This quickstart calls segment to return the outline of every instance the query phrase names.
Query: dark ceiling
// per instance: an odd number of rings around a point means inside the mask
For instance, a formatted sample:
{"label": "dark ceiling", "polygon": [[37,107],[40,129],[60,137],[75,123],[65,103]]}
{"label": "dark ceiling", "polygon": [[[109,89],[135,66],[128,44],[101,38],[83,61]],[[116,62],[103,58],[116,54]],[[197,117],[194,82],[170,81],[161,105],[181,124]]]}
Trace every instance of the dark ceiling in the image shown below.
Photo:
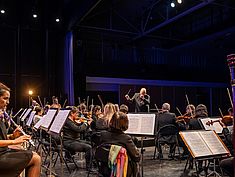
{"label": "dark ceiling", "polygon": [[[222,32],[218,40],[228,39],[234,36],[235,30],[233,29],[235,20],[235,0],[182,0],[182,5],[175,2],[176,6],[172,8],[169,3],[177,0],[1,0],[1,8],[6,8],[6,14],[0,14],[1,26],[15,26],[20,24],[23,28],[42,29],[46,27],[53,29],[73,30],[78,31],[82,39],[97,39],[112,40],[124,44],[148,46],[153,46],[159,48],[169,49],[215,33]],[[33,20],[32,16],[33,11],[38,14],[38,18]],[[55,22],[55,17],[60,17],[62,22],[58,23]]]}

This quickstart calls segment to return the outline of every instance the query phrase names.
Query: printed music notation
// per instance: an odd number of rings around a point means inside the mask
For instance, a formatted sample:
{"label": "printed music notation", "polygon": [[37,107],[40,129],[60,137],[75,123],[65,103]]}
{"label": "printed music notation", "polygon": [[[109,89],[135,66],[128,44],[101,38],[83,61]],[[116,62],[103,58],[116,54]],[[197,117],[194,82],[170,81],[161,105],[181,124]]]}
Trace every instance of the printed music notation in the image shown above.
{"label": "printed music notation", "polygon": [[230,154],[229,150],[226,147],[222,142],[222,141],[217,135],[214,131],[187,131],[183,132],[180,132],[180,136],[181,136],[184,142],[188,148],[191,154],[194,158],[211,156],[220,155],[226,155]]}
{"label": "printed music notation", "polygon": [[155,114],[127,114],[129,121],[129,128],[124,132],[130,134],[147,135],[154,135],[155,121]]}

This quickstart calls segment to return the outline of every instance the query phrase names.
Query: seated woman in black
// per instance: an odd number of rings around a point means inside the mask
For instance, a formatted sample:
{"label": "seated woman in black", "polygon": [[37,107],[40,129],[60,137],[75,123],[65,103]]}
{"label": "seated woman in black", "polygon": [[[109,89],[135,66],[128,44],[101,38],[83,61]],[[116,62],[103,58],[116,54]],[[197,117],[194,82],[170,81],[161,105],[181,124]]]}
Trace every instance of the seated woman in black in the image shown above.
{"label": "seated woman in black", "polygon": [[129,160],[128,165],[127,176],[130,176],[136,173],[137,171],[137,162],[141,161],[140,160],[140,153],[134,143],[131,137],[123,132],[128,129],[128,125],[129,123],[128,118],[126,114],[122,112],[116,112],[112,117],[109,124],[109,130],[101,133],[99,141],[100,144],[106,143],[109,144],[119,145],[125,148],[126,148],[130,162]]}
{"label": "seated woman in black", "polygon": [[40,175],[41,158],[40,157],[37,153],[27,150],[20,150],[10,149],[9,146],[15,145],[19,145],[24,142],[30,139],[30,136],[26,135],[20,135],[18,129],[17,129],[13,132],[14,133],[9,135],[8,132],[9,127],[10,123],[4,112],[6,108],[9,103],[10,95],[10,88],[9,88],[5,85],[1,83],[0,84],[0,177],[14,177],[19,176],[21,172],[25,169],[26,169],[27,177],[39,177]]}

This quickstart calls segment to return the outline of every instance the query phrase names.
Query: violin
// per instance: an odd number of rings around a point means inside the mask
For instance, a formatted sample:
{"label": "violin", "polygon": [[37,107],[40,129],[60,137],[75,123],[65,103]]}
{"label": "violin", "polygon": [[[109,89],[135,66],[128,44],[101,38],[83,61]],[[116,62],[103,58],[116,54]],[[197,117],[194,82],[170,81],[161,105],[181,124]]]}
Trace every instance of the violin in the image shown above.
{"label": "violin", "polygon": [[233,123],[233,116],[231,115],[225,115],[224,117],[223,115],[222,122],[226,125],[232,125]]}
{"label": "violin", "polygon": [[183,122],[187,124],[188,124],[191,118],[194,118],[190,115],[192,114],[186,113],[184,114],[175,118],[178,120],[175,122]]}

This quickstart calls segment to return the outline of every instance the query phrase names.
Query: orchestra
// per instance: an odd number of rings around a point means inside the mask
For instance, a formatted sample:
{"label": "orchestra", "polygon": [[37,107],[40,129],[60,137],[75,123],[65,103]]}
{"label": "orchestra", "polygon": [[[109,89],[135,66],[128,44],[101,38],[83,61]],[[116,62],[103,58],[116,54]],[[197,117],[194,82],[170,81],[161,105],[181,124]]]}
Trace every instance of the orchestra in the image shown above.
{"label": "orchestra", "polygon": [[[94,144],[97,144],[98,140],[103,138],[99,136],[106,136],[106,132],[110,132],[118,133],[112,129],[111,124],[116,127],[121,125],[117,125],[118,120],[114,123],[110,123],[115,115],[115,119],[120,113],[123,117],[130,112],[128,103],[119,105],[118,104],[108,103],[104,104],[99,94],[98,97],[101,105],[93,105],[93,98],[91,105],[88,105],[89,100],[82,102],[77,106],[66,106],[66,109],[71,110],[62,128],[61,132],[63,132],[62,145],[66,149],[65,156],[65,162],[72,162],[77,153],[85,153],[86,169],[88,171],[95,166],[93,159]],[[162,108],[158,109],[156,104],[153,105],[156,107],[156,113],[155,129],[155,136],[161,128],[167,125],[172,125],[176,127],[180,133],[180,131],[202,130],[203,128],[200,123],[199,119],[208,118],[208,111],[206,105],[202,104],[198,104],[196,107],[188,101],[188,97],[186,96],[188,105],[187,103],[185,111],[183,115],[178,108],[174,108],[181,114],[177,117],[175,112],[170,112],[171,108],[170,103],[163,103]],[[48,110],[53,109],[59,110],[62,109],[57,97],[53,96],[52,104],[43,105],[39,104],[33,99],[31,109],[36,112],[32,122],[32,127],[40,121],[47,114]],[[220,123],[223,128],[223,133],[226,137],[226,142],[223,142],[229,147],[229,144],[231,145],[231,140],[228,144],[228,130],[227,126],[231,126],[233,123],[233,109],[229,108],[227,114],[220,116],[220,119],[208,121],[206,124],[211,127],[216,121]],[[137,96],[133,96],[133,99],[128,96],[130,89],[127,95],[125,95],[125,99],[132,103],[136,98],[140,107],[136,108],[138,112],[147,111],[146,114],[149,114],[149,109],[142,109],[140,105],[150,106],[150,96],[146,94],[146,89],[142,88]],[[182,161],[191,155],[183,141],[180,137],[177,137],[183,152],[181,158]],[[169,159],[176,159],[175,152],[176,144],[170,143],[169,146],[170,148],[168,156]],[[134,136],[131,138],[133,149],[137,148],[138,139]],[[157,159],[163,159],[163,155],[161,146],[157,148],[158,152]],[[26,133],[23,133],[22,139],[19,141],[28,141],[32,142]],[[199,161],[199,172],[203,171],[202,161]],[[48,136],[48,132],[44,132],[42,136]],[[171,138],[168,142],[174,142]],[[231,155],[233,150],[230,147]],[[10,140],[14,136],[9,136]],[[113,142],[112,139],[106,141]],[[10,127],[11,121],[8,121]],[[38,131],[36,137],[32,137],[37,139]],[[139,158],[138,150],[136,152]],[[9,146],[13,144],[9,142]],[[123,132],[117,132],[122,134]],[[15,135],[14,137],[20,137]],[[27,166],[23,167],[27,169]]]}

